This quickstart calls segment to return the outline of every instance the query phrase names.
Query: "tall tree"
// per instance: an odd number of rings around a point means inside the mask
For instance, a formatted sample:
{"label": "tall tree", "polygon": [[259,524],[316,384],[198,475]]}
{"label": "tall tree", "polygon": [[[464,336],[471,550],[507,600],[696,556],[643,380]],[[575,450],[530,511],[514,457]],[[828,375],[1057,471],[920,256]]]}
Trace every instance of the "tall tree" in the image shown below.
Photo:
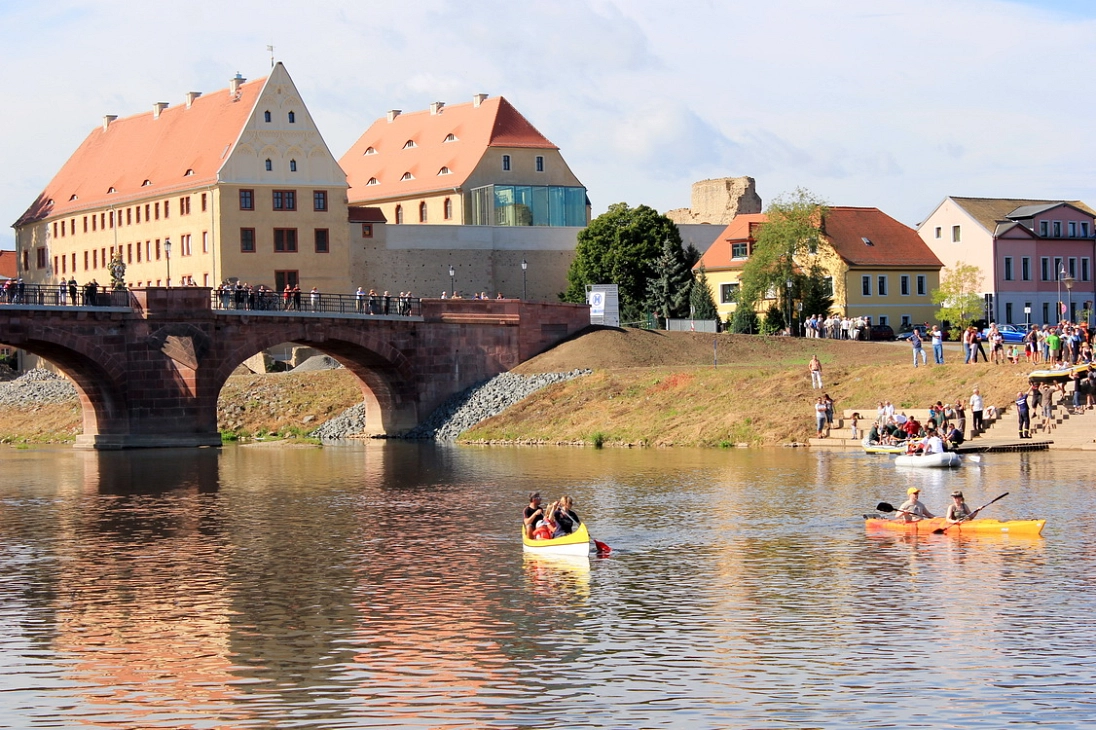
{"label": "tall tree", "polygon": [[946,269],[941,278],[940,287],[931,292],[931,300],[940,307],[935,314],[939,321],[948,321],[955,327],[969,325],[983,309],[984,305],[982,290],[983,275],[979,267],[958,260],[955,265]]}
{"label": "tall tree", "polygon": [[705,266],[701,265],[694,280],[690,297],[690,317],[700,320],[711,320],[718,319],[718,312],[712,291],[707,278]]}
{"label": "tall tree", "polygon": [[565,301],[581,303],[586,301],[586,286],[593,284],[618,284],[621,320],[625,322],[646,320],[647,282],[656,274],[655,263],[662,253],[663,242],[668,241],[681,249],[680,233],[674,223],[645,204],[632,209],[625,203],[615,203],[603,214],[595,218],[588,227],[579,233],[575,255],[568,273],[569,288],[560,297]]}
{"label": "tall tree", "polygon": [[[789,297],[786,281],[793,281],[793,287],[802,274],[797,275],[797,260],[805,260],[807,254],[815,253],[823,238],[821,228],[826,211],[825,203],[808,190],[797,188],[793,193],[780,196],[772,202],[766,210],[767,222],[759,227],[753,250],[740,276],[739,305],[755,308],[768,292],[776,292],[778,297]],[[808,271],[807,276],[818,275],[817,271]],[[784,306],[790,309],[791,302],[785,301]]]}
{"label": "tall tree", "polygon": [[647,281],[647,308],[658,316],[663,325],[669,318],[685,318],[689,316],[690,297],[693,286],[692,268],[700,254],[691,243],[688,249],[683,249],[681,244],[666,240],[663,244],[661,253],[655,264],[655,274]]}

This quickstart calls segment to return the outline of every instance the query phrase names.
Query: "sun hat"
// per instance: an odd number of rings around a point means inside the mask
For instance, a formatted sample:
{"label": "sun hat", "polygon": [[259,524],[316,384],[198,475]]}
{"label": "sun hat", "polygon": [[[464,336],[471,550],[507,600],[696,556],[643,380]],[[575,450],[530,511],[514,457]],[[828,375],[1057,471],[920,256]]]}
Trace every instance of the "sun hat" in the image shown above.
{"label": "sun hat", "polygon": [[907,494],[912,494],[919,493],[920,489],[916,487],[911,487],[907,489]]}
{"label": "sun hat", "polygon": [[956,490],[951,493],[951,497],[956,498],[956,497],[961,498],[963,497],[963,493],[959,490]]}

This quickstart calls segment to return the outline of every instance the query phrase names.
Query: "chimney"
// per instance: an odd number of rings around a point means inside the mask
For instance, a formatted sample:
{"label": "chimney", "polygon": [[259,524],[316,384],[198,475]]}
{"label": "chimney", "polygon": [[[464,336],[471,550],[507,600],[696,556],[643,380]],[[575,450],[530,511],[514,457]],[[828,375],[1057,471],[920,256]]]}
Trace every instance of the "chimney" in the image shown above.
{"label": "chimney", "polygon": [[444,106],[445,106],[445,102],[437,101],[430,104],[430,111],[431,115],[436,115],[440,114]]}
{"label": "chimney", "polygon": [[163,111],[168,108],[169,104],[165,102],[155,102],[153,106],[154,119],[158,119]]}
{"label": "chimney", "polygon": [[246,80],[238,71],[235,77],[230,80],[229,89],[230,95],[235,96],[240,93],[240,88]]}
{"label": "chimney", "polygon": [[476,108],[480,107],[483,102],[487,99],[489,95],[482,93],[478,93],[473,96],[473,103]]}
{"label": "chimney", "polygon": [[103,116],[103,130],[106,131],[111,123],[119,117],[117,115],[109,114]]}
{"label": "chimney", "polygon": [[201,96],[202,92],[192,91],[186,94],[186,108],[190,109],[196,99]]}
{"label": "chimney", "polygon": [[387,120],[390,124],[392,122],[401,114],[402,110],[395,109],[387,111]]}

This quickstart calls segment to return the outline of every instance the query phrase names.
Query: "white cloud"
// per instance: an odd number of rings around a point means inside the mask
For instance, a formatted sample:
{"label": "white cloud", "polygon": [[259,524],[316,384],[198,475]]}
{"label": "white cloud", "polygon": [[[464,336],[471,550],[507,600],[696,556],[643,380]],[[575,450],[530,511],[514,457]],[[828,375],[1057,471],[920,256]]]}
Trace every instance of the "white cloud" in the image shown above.
{"label": "white cloud", "polygon": [[[1003,0],[790,0],[671,3],[660,0],[564,0],[542,3],[371,0],[354,4],[319,0],[306,7],[283,0],[136,4],[122,0],[61,0],[47,5],[11,0],[0,6],[6,42],[0,48],[0,78],[10,100],[1,155],[0,215],[13,222],[105,113],[135,114],[159,100],[181,103],[185,91],[222,89],[237,71],[256,79],[270,67],[265,45],[274,43],[335,155],[340,155],[373,120],[390,108],[423,109],[432,101],[462,102],[478,91],[507,96],[562,152],[589,189],[596,213],[619,200],[666,209],[687,205],[691,181],[723,175],[752,175],[765,201],[801,185],[836,204],[874,205],[913,224],[947,194],[1073,197],[1096,203],[1096,188],[1085,171],[1096,153],[1088,122],[1096,110],[1082,82],[1096,59],[1094,10],[1072,0],[1055,0],[1051,7]],[[7,230],[0,245],[10,248],[14,236]]]}

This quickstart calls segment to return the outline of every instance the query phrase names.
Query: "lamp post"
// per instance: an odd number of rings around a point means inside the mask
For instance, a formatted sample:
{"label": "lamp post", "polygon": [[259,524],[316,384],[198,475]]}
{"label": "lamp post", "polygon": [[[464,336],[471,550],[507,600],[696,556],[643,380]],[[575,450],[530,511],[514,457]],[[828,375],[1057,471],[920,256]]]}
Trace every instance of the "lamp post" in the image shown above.
{"label": "lamp post", "polygon": [[1060,323],[1062,319],[1062,313],[1061,288],[1062,280],[1065,270],[1064,265],[1061,261],[1056,272],[1057,290],[1056,315],[1056,323]]}
{"label": "lamp post", "polygon": [[448,269],[448,273],[451,281],[450,294],[450,298],[454,297],[456,293],[455,288],[455,269],[451,264]]}
{"label": "lamp post", "polygon": [[1067,291],[1067,297],[1068,301],[1067,310],[1069,314],[1069,321],[1073,321],[1073,315],[1071,293],[1075,281],[1074,277],[1067,274],[1063,279],[1063,283],[1065,284]]}
{"label": "lamp post", "polygon": [[793,331],[792,322],[792,312],[791,301],[793,282],[791,279],[787,279],[786,284],[787,294],[786,298],[787,318],[787,326],[790,337]]}
{"label": "lamp post", "polygon": [[167,275],[166,286],[170,287],[171,283],[170,266],[170,256],[172,245],[170,239],[165,238],[164,243],[164,248],[167,267]]}
{"label": "lamp post", "polygon": [[523,274],[523,294],[522,299],[527,301],[527,274],[528,264],[527,260],[523,259],[521,263],[521,267]]}

